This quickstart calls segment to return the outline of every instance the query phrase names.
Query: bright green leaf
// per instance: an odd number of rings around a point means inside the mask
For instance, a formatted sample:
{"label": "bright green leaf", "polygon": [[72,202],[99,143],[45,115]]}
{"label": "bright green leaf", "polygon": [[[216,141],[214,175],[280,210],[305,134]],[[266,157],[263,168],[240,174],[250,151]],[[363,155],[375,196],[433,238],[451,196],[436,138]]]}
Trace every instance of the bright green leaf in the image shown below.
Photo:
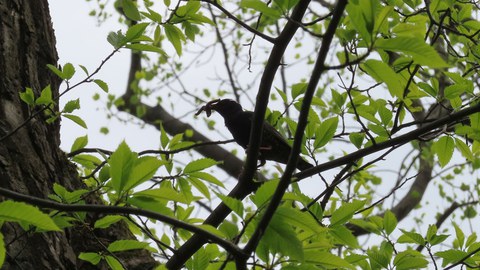
{"label": "bright green leaf", "polygon": [[134,197],[143,197],[152,198],[158,200],[164,200],[187,204],[188,202],[183,194],[176,191],[173,188],[165,186],[161,187],[156,189],[150,189],[137,192],[132,195]]}
{"label": "bright green leaf", "polygon": [[403,97],[403,93],[405,85],[405,83],[400,75],[395,72],[389,65],[381,61],[371,59],[366,61],[361,65],[363,70],[369,74],[373,78],[378,82],[385,82],[391,95],[398,98]]}
{"label": "bright green leaf", "polygon": [[68,80],[72,78],[75,73],[75,67],[70,63],[66,63],[63,67],[62,71],[64,76],[64,79]]}
{"label": "bright green leaf", "polygon": [[118,240],[113,242],[108,246],[107,250],[111,252],[116,252],[132,250],[141,249],[148,247],[148,243],[141,242],[136,240]]}
{"label": "bright green leaf", "polygon": [[161,165],[166,164],[155,157],[145,156],[137,159],[136,160],[128,178],[128,184],[125,185],[125,189],[129,189],[133,188],[146,181],[151,179]]}
{"label": "bright green leaf", "polygon": [[222,201],[222,202],[230,208],[233,212],[237,214],[241,217],[243,217],[244,209],[242,201],[239,200],[228,196],[223,195],[219,193],[215,193]]}
{"label": "bright green leaf", "polygon": [[191,162],[186,165],[183,171],[183,173],[188,174],[188,173],[200,171],[215,165],[219,163],[218,162],[212,159],[208,158],[200,158],[202,159],[195,160]]}
{"label": "bright green leaf", "polygon": [[312,250],[308,250],[304,251],[304,258],[306,262],[310,262],[321,265],[323,268],[330,269],[347,268],[351,269],[355,269],[355,267],[343,259],[331,253],[326,251]]}
{"label": "bright green leaf", "polygon": [[375,42],[375,47],[381,49],[389,51],[406,53],[406,55],[411,56],[415,63],[422,65],[431,67],[436,68],[448,67],[448,65],[439,55],[435,49],[424,41],[422,37],[395,37],[397,38],[384,39],[380,39]]}
{"label": "bright green leaf", "polygon": [[122,3],[123,12],[130,20],[137,21],[141,20],[141,17],[137,7],[134,1],[130,0],[123,0]]}
{"label": "bright green leaf", "polygon": [[2,233],[0,233],[0,268],[2,267],[5,261],[6,254],[6,250],[5,245],[4,238]]}
{"label": "bright green leaf", "polygon": [[113,153],[109,158],[108,163],[110,166],[110,173],[111,177],[112,185],[115,191],[120,192],[124,191],[128,183],[129,177],[134,166],[135,162],[137,158],[137,154],[132,152],[127,144],[123,141]]}
{"label": "bright green leaf", "polygon": [[49,231],[61,231],[58,227],[53,221],[50,216],[42,212],[37,208],[33,206],[20,202],[8,201],[0,202],[0,220],[5,221],[27,223],[32,225],[42,230]]}
{"label": "bright green leaf", "polygon": [[62,116],[71,120],[80,126],[86,129],[87,129],[87,126],[83,119],[82,119],[78,116],[71,114],[62,114]]}
{"label": "bright green leaf", "polygon": [[125,270],[121,263],[114,257],[108,255],[104,257],[104,258],[110,268],[110,269],[115,270]]}
{"label": "bright green leaf", "polygon": [[349,140],[359,149],[361,148],[363,141],[365,137],[365,134],[363,133],[351,133],[349,136]]}
{"label": "bright green leaf", "polygon": [[335,134],[338,124],[338,119],[337,117],[333,117],[328,119],[327,119],[321,123],[317,130],[315,134],[315,142],[314,146],[315,148],[319,148],[327,144],[332,139]]}
{"label": "bright green leaf", "polygon": [[438,158],[441,167],[443,167],[447,165],[451,159],[452,156],[454,151],[455,146],[455,142],[454,141],[451,137],[447,136],[442,136],[442,137],[435,142],[434,142],[432,146],[432,150],[434,151]]}
{"label": "bright green leaf", "polygon": [[89,262],[94,265],[96,265],[101,261],[102,257],[100,254],[92,252],[81,252],[78,257],[80,259]]}
{"label": "bright green leaf", "polygon": [[385,212],[383,219],[383,224],[385,231],[388,234],[386,235],[390,235],[396,227],[398,222],[396,216],[389,210]]}
{"label": "bright green leaf", "polygon": [[399,252],[395,257],[393,262],[395,266],[395,269],[399,270],[420,269],[427,267],[428,263],[428,262],[420,252],[413,250],[407,250],[405,251]]}
{"label": "bright green leaf", "polygon": [[145,30],[148,25],[148,23],[139,23],[131,26],[127,31],[125,36],[128,42],[134,41],[136,39],[142,36],[145,31]]}
{"label": "bright green leaf", "polygon": [[34,94],[32,88],[26,87],[25,92],[22,92],[19,94],[22,101],[29,105],[34,105],[35,99]]}
{"label": "bright green leaf", "polygon": [[68,101],[65,105],[62,111],[64,113],[71,113],[75,110],[80,109],[80,101],[77,97],[77,99]]}
{"label": "bright green leaf", "polygon": [[365,202],[366,201],[359,201],[357,200],[349,203],[345,203],[339,208],[334,212],[333,211],[332,216],[330,220],[330,227],[334,227],[338,225],[341,225],[347,222],[353,217],[354,213],[362,207],[364,206]]}
{"label": "bright green leaf", "polygon": [[50,85],[47,85],[41,92],[40,97],[39,97],[35,100],[35,104],[40,105],[40,104],[47,105],[51,104],[53,101],[52,95],[52,91]]}
{"label": "bright green leaf", "polygon": [[179,28],[174,25],[167,24],[165,25],[164,26],[165,33],[167,37],[167,38],[173,46],[179,56],[182,54],[182,41],[185,41],[186,39],[183,33]]}
{"label": "bright green leaf", "polygon": [[109,89],[108,84],[101,80],[97,79],[93,80],[93,82],[99,86],[105,93],[108,93]]}
{"label": "bright green leaf", "polygon": [[85,147],[88,143],[88,135],[84,135],[86,136],[77,137],[73,144],[70,151],[73,152],[77,150]]}
{"label": "bright green leaf", "polygon": [[124,217],[119,215],[107,215],[97,220],[94,225],[94,228],[98,228],[103,229],[107,228],[111,225],[120,221],[124,219]]}

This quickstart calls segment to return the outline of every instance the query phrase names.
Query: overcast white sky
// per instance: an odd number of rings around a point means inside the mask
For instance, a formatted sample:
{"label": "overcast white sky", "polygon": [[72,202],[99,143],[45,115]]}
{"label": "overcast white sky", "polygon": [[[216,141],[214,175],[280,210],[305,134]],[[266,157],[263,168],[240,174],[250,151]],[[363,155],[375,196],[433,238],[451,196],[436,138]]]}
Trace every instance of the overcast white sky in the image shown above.
{"label": "overcast white sky", "polygon": [[[112,52],[113,48],[106,40],[108,33],[113,30],[119,30],[123,27],[114,20],[110,20],[98,26],[96,19],[87,15],[94,6],[94,1],[89,3],[84,0],[69,1],[61,0],[50,0],[50,10],[57,40],[57,49],[59,56],[59,63],[62,65],[69,61],[76,66],[77,72],[72,81],[77,82],[85,77],[78,64],[84,65],[91,72],[99,65],[104,58]],[[75,138],[89,134],[89,146],[113,149],[125,138],[129,145],[136,150],[155,149],[158,145],[158,131],[148,126],[145,131],[138,128],[127,128],[114,119],[107,120],[103,111],[104,106],[99,102],[93,102],[92,97],[95,93],[99,93],[104,101],[107,95],[94,84],[88,84],[73,90],[62,98],[62,104],[69,100],[80,97],[82,110],[75,112],[87,122],[88,130],[84,129],[67,119],[62,120],[62,147],[68,151]],[[123,92],[126,84],[129,65],[129,51],[122,50],[109,60],[98,75],[98,78],[104,80],[109,86],[110,92],[119,94]],[[99,128],[107,125],[111,133],[107,135],[99,134]],[[66,89],[62,86],[61,90]]]}

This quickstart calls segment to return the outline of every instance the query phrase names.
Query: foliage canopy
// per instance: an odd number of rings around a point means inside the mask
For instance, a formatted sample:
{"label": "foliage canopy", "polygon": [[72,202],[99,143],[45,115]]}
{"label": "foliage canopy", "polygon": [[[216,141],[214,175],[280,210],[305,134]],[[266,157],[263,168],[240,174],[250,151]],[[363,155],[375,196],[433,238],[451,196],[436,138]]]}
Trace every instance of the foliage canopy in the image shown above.
{"label": "foliage canopy", "polygon": [[[370,1],[247,0],[153,1],[116,0],[114,5],[120,15],[110,12],[109,2],[98,0],[98,8],[90,13],[100,21],[118,18],[126,26],[124,30],[113,29],[107,38],[113,50],[93,72],[78,63],[47,67],[65,82],[58,98],[47,85],[37,98],[29,87],[19,95],[34,113],[45,113],[51,122],[62,116],[87,129],[88,120],[75,115],[81,100],[71,100],[59,111],[52,110],[59,97],[81,84],[95,83],[101,90],[96,96],[108,95],[106,106],[111,117],[123,112],[159,129],[160,135],[155,149],[136,153],[124,141],[114,150],[87,148],[90,137],[78,137],[68,155],[77,165],[86,189],[70,191],[59,185],[54,186],[50,206],[43,200],[15,199],[51,209],[50,218],[33,207],[20,203],[13,209],[4,202],[0,204],[0,217],[40,231],[57,230],[83,222],[83,210],[108,214],[95,222],[94,228],[106,228],[117,222],[126,222],[140,240],[123,240],[112,243],[102,252],[81,253],[80,258],[94,264],[104,261],[113,269],[123,269],[113,253],[132,249],[149,249],[163,265],[157,268],[222,269],[254,267],[258,269],[386,269],[453,268],[459,264],[472,269],[480,265],[480,243],[477,238],[475,224],[479,202],[479,182],[476,171],[480,164],[480,105],[477,100],[479,84],[480,35],[479,6],[475,1],[434,0],[428,1]],[[256,112],[246,163],[234,156],[244,157],[242,149],[218,138],[228,138],[219,116],[193,118],[195,111],[206,102],[218,97],[235,99]],[[260,144],[262,121],[268,121],[291,141],[293,149],[289,164],[284,168],[270,162],[256,172],[256,157]],[[133,53],[127,91],[113,94],[97,72],[116,52],[128,49]],[[109,208],[97,208],[83,205],[83,198],[93,192],[101,194]],[[295,174],[295,163],[299,154],[317,166]],[[31,214],[20,215],[17,209]]]}

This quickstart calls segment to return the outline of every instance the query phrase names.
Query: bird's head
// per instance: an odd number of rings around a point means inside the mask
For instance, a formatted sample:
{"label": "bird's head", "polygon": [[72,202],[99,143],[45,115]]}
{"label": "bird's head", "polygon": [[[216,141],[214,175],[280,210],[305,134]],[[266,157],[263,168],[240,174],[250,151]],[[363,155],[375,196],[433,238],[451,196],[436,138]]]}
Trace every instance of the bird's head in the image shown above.
{"label": "bird's head", "polygon": [[240,104],[233,100],[229,99],[218,99],[209,102],[199,110],[196,114],[197,115],[201,113],[202,111],[206,111],[208,117],[211,113],[211,110],[214,110],[221,114],[224,117],[243,111],[243,110]]}

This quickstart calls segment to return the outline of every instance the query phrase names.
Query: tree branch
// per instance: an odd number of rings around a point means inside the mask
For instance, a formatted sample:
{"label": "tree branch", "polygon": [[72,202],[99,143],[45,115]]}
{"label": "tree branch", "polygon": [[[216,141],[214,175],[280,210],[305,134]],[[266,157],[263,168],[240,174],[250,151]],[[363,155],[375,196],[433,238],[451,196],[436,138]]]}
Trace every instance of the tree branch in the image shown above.
{"label": "tree branch", "polygon": [[84,204],[80,205],[72,204],[65,204],[43,199],[36,197],[23,194],[7,189],[0,187],[0,195],[1,195],[14,200],[28,203],[40,207],[53,209],[65,212],[86,212],[102,214],[114,214],[137,215],[157,220],[171,225],[180,228],[190,231],[202,236],[204,238],[212,241],[218,244],[234,255],[238,256],[243,252],[236,245],[230,242],[197,226],[175,219],[174,218],[151,211],[132,207],[125,207],[102,205]]}

